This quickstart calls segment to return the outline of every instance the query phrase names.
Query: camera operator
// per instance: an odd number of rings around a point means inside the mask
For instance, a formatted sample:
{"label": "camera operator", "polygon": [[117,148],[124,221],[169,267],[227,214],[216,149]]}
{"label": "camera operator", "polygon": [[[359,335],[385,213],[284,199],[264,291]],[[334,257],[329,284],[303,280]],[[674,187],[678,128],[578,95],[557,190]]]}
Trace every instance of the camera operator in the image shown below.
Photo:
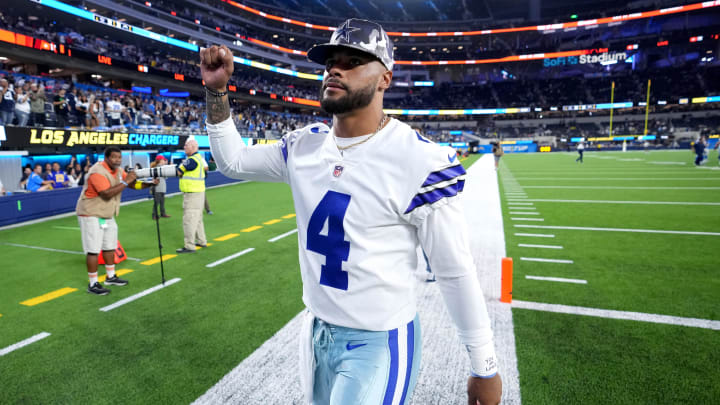
{"label": "camera operator", "polygon": [[205,198],[205,179],[206,175],[202,157],[198,152],[199,147],[197,141],[190,137],[185,143],[184,150],[187,156],[186,160],[178,166],[178,175],[182,176],[179,181],[179,185],[180,189],[183,193],[183,218],[184,246],[175,251],[179,253],[190,253],[195,252],[196,247],[207,247],[207,242],[204,230],[203,217],[203,213]]}
{"label": "camera operator", "polygon": [[77,203],[76,210],[81,231],[83,249],[86,254],[86,262],[89,279],[88,292],[98,295],[105,295],[111,292],[98,282],[98,256],[101,251],[105,262],[106,276],[105,285],[116,285],[123,286],[129,283],[115,275],[114,256],[117,245],[118,231],[114,217],[118,215],[122,191],[129,186],[139,190],[157,184],[158,180],[154,179],[153,184],[137,182],[137,175],[133,172],[126,173],[121,167],[122,161],[122,151],[116,147],[107,147],[104,153],[104,161],[95,163],[90,170]]}

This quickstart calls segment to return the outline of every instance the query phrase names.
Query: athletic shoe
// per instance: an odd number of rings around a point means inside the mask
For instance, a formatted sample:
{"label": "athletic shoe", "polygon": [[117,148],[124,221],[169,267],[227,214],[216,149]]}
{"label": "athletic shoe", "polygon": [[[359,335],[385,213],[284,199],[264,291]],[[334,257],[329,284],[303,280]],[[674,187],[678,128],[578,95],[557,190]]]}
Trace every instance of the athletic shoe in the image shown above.
{"label": "athletic shoe", "polygon": [[214,215],[213,211],[209,210],[207,212],[208,215]]}
{"label": "athletic shoe", "polygon": [[170,218],[171,216],[164,214],[160,216],[163,218]]}
{"label": "athletic shoe", "polygon": [[121,279],[116,275],[113,277],[107,277],[104,284],[109,285],[113,285],[124,286],[128,284],[128,280]]}
{"label": "athletic shoe", "polygon": [[205,248],[207,248],[208,245],[206,244],[195,244],[196,247]]}
{"label": "athletic shoe", "polygon": [[187,250],[184,246],[183,248],[177,249],[176,250],[177,253],[194,253],[197,251],[188,249]]}
{"label": "athletic shoe", "polygon": [[107,289],[101,286],[102,285],[98,282],[95,283],[91,285],[88,285],[87,292],[92,293],[98,295],[106,295],[110,293],[110,290]]}
{"label": "athletic shoe", "polygon": [[436,281],[436,277],[435,277],[434,273],[429,273],[426,278],[426,282],[431,283]]}

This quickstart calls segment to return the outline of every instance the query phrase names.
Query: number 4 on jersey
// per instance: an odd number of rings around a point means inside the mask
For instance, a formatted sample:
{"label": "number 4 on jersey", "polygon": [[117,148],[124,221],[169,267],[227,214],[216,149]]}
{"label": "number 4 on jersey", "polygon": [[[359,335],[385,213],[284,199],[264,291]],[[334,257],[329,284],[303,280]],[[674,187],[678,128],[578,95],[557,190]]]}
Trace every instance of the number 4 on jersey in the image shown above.
{"label": "number 4 on jersey", "polygon": [[[348,273],[342,270],[342,262],[347,261],[349,255],[350,243],[344,240],[345,233],[343,225],[344,217],[351,199],[350,195],[332,191],[328,191],[312,213],[308,226],[307,237],[307,249],[311,251],[325,256],[325,264],[321,268],[320,284],[343,290],[348,290]],[[320,234],[327,219],[328,223],[327,236]]]}

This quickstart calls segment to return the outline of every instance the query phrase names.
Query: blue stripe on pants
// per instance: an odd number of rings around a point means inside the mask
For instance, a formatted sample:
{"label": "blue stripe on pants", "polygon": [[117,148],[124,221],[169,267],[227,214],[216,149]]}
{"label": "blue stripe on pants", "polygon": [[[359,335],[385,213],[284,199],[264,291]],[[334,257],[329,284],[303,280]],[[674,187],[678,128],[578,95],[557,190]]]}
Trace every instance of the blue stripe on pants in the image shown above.
{"label": "blue stripe on pants", "polygon": [[383,402],[383,405],[391,405],[392,403],[397,383],[398,371],[398,333],[396,328],[392,330],[388,331],[388,342],[391,358],[390,369],[387,386]]}
{"label": "blue stripe on pants", "polygon": [[408,354],[406,372],[404,385],[401,399],[399,403],[401,405],[405,404],[405,401],[411,377],[413,365],[414,345],[414,320],[407,324],[407,356]]}

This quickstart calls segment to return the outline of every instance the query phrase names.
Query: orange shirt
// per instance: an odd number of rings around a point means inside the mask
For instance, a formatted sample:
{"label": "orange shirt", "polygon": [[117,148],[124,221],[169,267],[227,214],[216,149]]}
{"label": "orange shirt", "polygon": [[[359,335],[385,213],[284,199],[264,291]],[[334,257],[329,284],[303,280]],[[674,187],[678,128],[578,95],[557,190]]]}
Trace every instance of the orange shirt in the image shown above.
{"label": "orange shirt", "polygon": [[[102,175],[98,173],[94,173],[87,178],[88,186],[85,194],[87,198],[93,198],[98,197],[99,193],[111,187],[110,183],[108,179]],[[101,164],[105,167],[111,175],[116,176],[117,174],[117,170],[121,171],[122,178],[124,181],[127,175],[122,168],[118,168],[114,172],[104,160]]]}

